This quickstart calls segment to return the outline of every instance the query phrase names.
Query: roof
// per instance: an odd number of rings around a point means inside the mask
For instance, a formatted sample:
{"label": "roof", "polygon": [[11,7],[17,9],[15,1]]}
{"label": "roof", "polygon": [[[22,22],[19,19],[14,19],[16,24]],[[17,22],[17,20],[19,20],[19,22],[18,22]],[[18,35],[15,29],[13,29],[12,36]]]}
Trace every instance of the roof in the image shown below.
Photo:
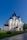
{"label": "roof", "polygon": [[12,16],[16,16],[16,15],[15,11],[12,15]]}

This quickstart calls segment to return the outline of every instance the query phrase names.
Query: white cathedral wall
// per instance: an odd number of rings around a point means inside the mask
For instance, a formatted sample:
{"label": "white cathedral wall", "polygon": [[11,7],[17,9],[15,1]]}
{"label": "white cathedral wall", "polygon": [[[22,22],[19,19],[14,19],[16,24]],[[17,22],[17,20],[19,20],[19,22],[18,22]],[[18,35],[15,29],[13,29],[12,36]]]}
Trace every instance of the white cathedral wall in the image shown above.
{"label": "white cathedral wall", "polygon": [[24,24],[21,20],[18,26],[19,26],[19,30],[21,27],[21,31],[23,31],[23,26]]}
{"label": "white cathedral wall", "polygon": [[16,21],[11,19],[10,18],[9,25],[9,30],[13,29],[18,26],[19,22],[19,20],[17,18]]}
{"label": "white cathedral wall", "polygon": [[[14,27],[18,26],[19,27],[15,29],[19,31],[20,27],[22,31],[23,29],[23,25],[24,25],[22,21],[20,19],[20,22],[17,18],[15,21],[15,17],[14,19],[10,19],[8,23],[9,25],[9,30],[14,29]],[[15,24],[15,25],[14,26],[14,24]]]}
{"label": "white cathedral wall", "polygon": [[8,23],[9,25],[9,32],[12,28],[12,19],[10,19]]}
{"label": "white cathedral wall", "polygon": [[4,26],[3,30],[5,31],[9,31],[9,27],[8,26]]}
{"label": "white cathedral wall", "polygon": [[18,26],[19,22],[19,20],[17,18],[16,21],[15,25]]}
{"label": "white cathedral wall", "polygon": [[16,22],[18,22],[18,28],[15,30],[20,31],[20,28],[22,32],[23,30],[23,26],[24,24],[21,20]]}

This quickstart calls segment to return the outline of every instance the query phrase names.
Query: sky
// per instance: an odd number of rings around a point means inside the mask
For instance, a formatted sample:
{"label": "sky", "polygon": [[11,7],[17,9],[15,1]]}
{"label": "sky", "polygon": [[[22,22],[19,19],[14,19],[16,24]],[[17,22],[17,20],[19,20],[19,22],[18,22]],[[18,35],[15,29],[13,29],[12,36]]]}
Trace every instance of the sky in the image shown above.
{"label": "sky", "polygon": [[24,22],[27,23],[27,0],[0,0],[0,27],[1,27],[6,23],[10,16],[12,16],[12,15],[15,10],[16,15],[21,17]]}

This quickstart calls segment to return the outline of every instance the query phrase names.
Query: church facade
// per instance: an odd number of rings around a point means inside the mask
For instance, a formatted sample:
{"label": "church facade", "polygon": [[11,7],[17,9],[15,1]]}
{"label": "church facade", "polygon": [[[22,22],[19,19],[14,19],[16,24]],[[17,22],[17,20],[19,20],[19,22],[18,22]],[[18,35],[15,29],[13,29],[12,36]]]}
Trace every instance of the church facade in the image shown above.
{"label": "church facade", "polygon": [[8,21],[8,27],[7,25],[4,29],[6,28],[8,31],[23,31],[23,26],[24,24],[21,19],[20,16],[16,16],[15,11],[13,15],[12,13],[12,17],[10,17],[10,19]]}

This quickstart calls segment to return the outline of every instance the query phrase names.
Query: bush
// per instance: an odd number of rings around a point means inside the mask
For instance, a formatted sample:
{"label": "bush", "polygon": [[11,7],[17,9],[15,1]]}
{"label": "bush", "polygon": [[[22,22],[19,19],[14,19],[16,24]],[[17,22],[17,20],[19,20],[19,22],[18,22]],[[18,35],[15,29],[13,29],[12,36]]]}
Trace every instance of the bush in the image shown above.
{"label": "bush", "polygon": [[12,32],[9,31],[5,33],[0,33],[0,38],[2,38],[14,36],[20,34],[24,33],[22,31],[18,31]]}
{"label": "bush", "polygon": [[9,32],[8,30],[7,34],[11,34],[10,30]]}

